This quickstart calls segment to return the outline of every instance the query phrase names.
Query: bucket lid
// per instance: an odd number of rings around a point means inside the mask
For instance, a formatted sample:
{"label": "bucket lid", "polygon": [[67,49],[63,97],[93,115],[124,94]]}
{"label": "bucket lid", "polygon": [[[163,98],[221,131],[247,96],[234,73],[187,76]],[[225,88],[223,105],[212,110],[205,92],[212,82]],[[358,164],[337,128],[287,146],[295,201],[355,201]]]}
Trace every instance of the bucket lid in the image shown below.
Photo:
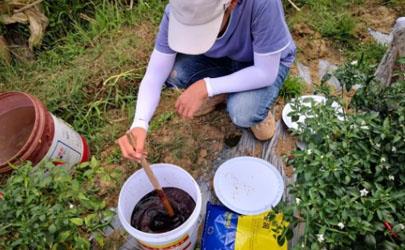
{"label": "bucket lid", "polygon": [[215,192],[219,200],[228,208],[238,213],[245,215],[254,215],[262,213],[274,207],[278,204],[282,197],[284,189],[284,183],[282,177],[277,169],[273,165],[266,161],[255,157],[237,157],[227,161],[220,166],[216,172],[214,179],[214,186]]}

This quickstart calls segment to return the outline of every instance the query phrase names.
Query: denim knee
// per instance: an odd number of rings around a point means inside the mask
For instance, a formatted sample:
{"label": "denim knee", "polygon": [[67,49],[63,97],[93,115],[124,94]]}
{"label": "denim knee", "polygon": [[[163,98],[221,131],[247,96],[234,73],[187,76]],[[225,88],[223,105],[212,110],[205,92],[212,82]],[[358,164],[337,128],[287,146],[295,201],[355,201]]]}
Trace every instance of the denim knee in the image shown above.
{"label": "denim knee", "polygon": [[187,73],[181,65],[177,64],[175,64],[167,80],[166,81],[166,85],[169,87],[186,88],[187,86],[188,79],[189,77]]}
{"label": "denim knee", "polygon": [[236,126],[247,128],[252,126],[262,121],[267,115],[268,110],[258,110],[261,108],[256,104],[257,100],[253,98],[249,98],[249,91],[244,93],[239,93],[239,95],[235,95],[228,99],[227,110],[232,121]]}
{"label": "denim knee", "polygon": [[240,127],[247,128],[248,128],[254,125],[256,123],[252,122],[254,121],[253,116],[247,113],[231,111],[233,110],[231,108],[228,112],[231,119],[234,124]]}

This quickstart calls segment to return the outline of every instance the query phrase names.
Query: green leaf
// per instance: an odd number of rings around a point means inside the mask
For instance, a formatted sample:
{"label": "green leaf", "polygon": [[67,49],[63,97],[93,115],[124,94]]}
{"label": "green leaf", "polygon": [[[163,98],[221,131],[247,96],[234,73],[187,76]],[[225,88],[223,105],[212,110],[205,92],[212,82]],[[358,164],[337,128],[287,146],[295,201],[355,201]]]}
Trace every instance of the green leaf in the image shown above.
{"label": "green leaf", "polygon": [[103,247],[105,243],[104,237],[99,233],[96,233],[94,236],[96,241],[99,245],[99,246]]}
{"label": "green leaf", "polygon": [[55,225],[53,224],[52,224],[48,227],[48,231],[52,234],[56,232],[56,230],[57,230]]}
{"label": "green leaf", "polygon": [[283,246],[285,242],[285,238],[284,235],[279,235],[277,238],[277,242],[279,246]]}
{"label": "green leaf", "polygon": [[79,226],[83,225],[83,219],[79,218],[71,218],[70,221],[71,222],[76,225]]}
{"label": "green leaf", "polygon": [[65,231],[61,233],[60,232],[59,237],[61,241],[65,241],[66,240],[70,237],[71,233],[70,231]]}
{"label": "green leaf", "polygon": [[365,242],[368,246],[373,248],[374,250],[376,247],[376,240],[374,236],[375,235],[367,234],[365,238]]}
{"label": "green leaf", "polygon": [[403,225],[399,224],[398,224],[394,226],[392,230],[395,232],[399,233],[402,229]]}

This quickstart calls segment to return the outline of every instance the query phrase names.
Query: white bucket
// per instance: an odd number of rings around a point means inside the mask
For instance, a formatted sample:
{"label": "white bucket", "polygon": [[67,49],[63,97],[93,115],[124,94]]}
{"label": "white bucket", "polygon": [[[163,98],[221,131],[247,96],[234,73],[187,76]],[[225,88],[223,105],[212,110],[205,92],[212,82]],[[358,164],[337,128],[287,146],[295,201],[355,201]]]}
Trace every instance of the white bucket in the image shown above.
{"label": "white bucket", "polygon": [[83,137],[79,134],[68,124],[62,120],[58,118],[52,114],[50,114],[52,117],[54,125],[54,134],[52,142],[50,147],[47,153],[43,159],[38,165],[43,161],[52,160],[55,165],[62,165],[69,169],[78,163],[90,160],[89,159],[89,149],[87,143]]}
{"label": "white bucket", "polygon": [[182,225],[175,229],[164,233],[145,233],[131,226],[131,217],[133,210],[136,205],[145,195],[154,190],[143,169],[138,170],[128,178],[121,189],[118,202],[118,216],[122,225],[128,233],[136,239],[140,248],[145,250],[158,249],[183,250],[190,250],[194,248],[197,238],[198,230],[200,222],[200,216],[202,204],[201,192],[197,183],[190,174],[181,168],[175,165],[174,164],[154,164],[151,166],[153,171],[160,183],[162,187],[174,187],[179,188],[187,192],[194,200],[196,204],[194,211],[186,221]]}

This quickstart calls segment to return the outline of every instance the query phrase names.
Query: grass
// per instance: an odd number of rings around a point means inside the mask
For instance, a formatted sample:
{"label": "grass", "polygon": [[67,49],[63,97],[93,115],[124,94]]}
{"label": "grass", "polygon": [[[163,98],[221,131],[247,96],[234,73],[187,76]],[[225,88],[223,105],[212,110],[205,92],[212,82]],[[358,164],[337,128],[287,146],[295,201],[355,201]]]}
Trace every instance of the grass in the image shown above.
{"label": "grass", "polygon": [[350,14],[346,13],[339,14],[327,12],[321,14],[320,18],[324,20],[316,24],[316,27],[323,37],[334,39],[334,40],[342,43],[349,42],[355,38],[356,21]]}
{"label": "grass", "polygon": [[50,111],[68,122],[79,132],[85,135],[92,142],[92,151],[97,154],[108,141],[112,141],[129,126],[129,120],[123,120],[118,123],[113,121],[125,117],[132,118],[138,83],[142,77],[147,61],[149,52],[153,46],[153,37],[149,34],[153,33],[164,8],[164,1],[153,0],[139,3],[130,11],[115,3],[105,1],[97,6],[93,18],[85,25],[76,23],[73,31],[61,40],[52,49],[39,53],[36,62],[27,64],[0,65],[0,91],[15,90],[25,91],[37,96],[44,101]]}
{"label": "grass", "polygon": [[175,113],[172,111],[167,111],[169,112],[165,112],[157,117],[157,118],[152,121],[149,130],[152,132],[160,128],[166,123],[174,117]]}
{"label": "grass", "polygon": [[368,41],[363,43],[359,43],[353,50],[347,51],[346,55],[349,60],[356,60],[361,57],[363,56],[363,59],[369,64],[373,65],[377,65],[380,61],[385,53],[386,49],[387,51],[387,46],[382,45],[377,43],[373,41]]}
{"label": "grass", "polygon": [[375,6],[388,5],[386,1],[376,0],[369,1],[357,0],[339,0],[335,1],[331,0],[299,0],[294,2],[302,8],[302,11],[298,12],[291,8],[286,11],[289,15],[288,22],[289,26],[293,28],[296,24],[303,24],[307,25],[320,34],[322,38],[327,39],[333,43],[337,48],[345,50],[356,51],[359,39],[363,34],[367,33],[366,27],[361,24],[362,16],[357,14],[357,13],[362,7],[366,9],[370,6],[369,8],[375,8]]}

